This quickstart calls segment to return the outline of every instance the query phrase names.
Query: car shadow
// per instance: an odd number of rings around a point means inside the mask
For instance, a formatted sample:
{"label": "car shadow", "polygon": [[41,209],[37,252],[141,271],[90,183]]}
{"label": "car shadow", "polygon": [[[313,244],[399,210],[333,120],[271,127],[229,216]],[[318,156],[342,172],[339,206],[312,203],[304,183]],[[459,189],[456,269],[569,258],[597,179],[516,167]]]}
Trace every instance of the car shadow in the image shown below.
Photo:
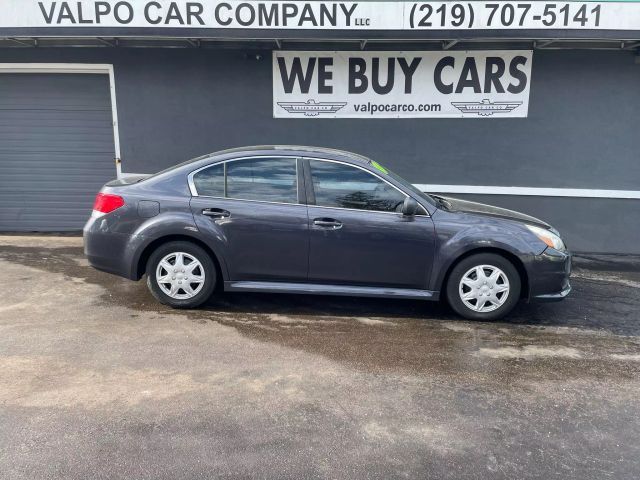
{"label": "car shadow", "polygon": [[[349,319],[377,319],[383,322],[403,321],[432,322],[464,321],[444,303],[413,300],[261,293],[217,293],[200,309],[184,311],[172,310],[156,302],[147,290],[145,281],[133,282],[98,271],[89,266],[80,247],[45,248],[13,246],[0,248],[0,258],[42,270],[77,278],[104,288],[105,292],[100,300],[104,305],[122,304],[139,311],[180,312],[198,321],[217,320],[224,317],[261,316],[265,318],[273,316],[301,317],[307,324],[315,318],[338,317]],[[573,291],[565,301],[550,304],[520,303],[507,318],[489,324],[507,326],[557,326],[604,330],[623,335],[640,335],[640,283],[636,279],[637,272],[626,272],[622,269],[615,272],[596,270],[578,270],[572,278]],[[475,325],[481,325],[487,322],[466,322]]]}

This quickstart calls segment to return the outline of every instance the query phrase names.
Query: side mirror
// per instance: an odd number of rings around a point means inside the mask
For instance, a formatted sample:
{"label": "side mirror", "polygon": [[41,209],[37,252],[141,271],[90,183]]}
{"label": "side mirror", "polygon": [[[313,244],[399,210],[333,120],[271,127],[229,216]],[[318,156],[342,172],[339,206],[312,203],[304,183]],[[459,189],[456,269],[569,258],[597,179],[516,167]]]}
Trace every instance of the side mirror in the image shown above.
{"label": "side mirror", "polygon": [[405,216],[414,216],[416,213],[418,209],[418,204],[416,200],[411,197],[408,196],[405,200],[402,209],[402,214]]}

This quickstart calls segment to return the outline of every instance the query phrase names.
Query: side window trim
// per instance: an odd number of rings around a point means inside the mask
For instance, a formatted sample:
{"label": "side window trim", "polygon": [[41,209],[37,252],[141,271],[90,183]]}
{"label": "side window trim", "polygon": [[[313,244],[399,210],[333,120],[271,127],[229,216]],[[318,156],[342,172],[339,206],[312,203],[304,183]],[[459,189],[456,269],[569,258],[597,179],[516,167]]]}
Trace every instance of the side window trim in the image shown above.
{"label": "side window trim", "polygon": [[223,195],[225,199],[228,198],[228,194],[227,165],[227,161],[223,162]]}
{"label": "side window trim", "polygon": [[306,194],[307,206],[315,206],[316,204],[315,191],[311,175],[310,158],[302,158],[302,162],[304,170],[304,177]]}
{"label": "side window trim", "polygon": [[305,179],[307,182],[308,207],[328,208],[373,213],[384,213],[398,215],[399,212],[390,212],[369,210],[357,209],[342,207],[334,207],[320,206],[316,205],[315,194],[315,187],[312,180],[310,160],[341,164],[361,170],[371,175],[392,187],[406,197],[410,197],[414,199],[427,214],[419,214],[418,216],[430,217],[429,212],[420,201],[415,198],[376,173],[368,170],[360,166],[346,162],[317,157],[303,157],[305,168]]}
{"label": "side window trim", "polygon": [[307,205],[307,193],[305,177],[304,178],[305,172],[304,164],[302,158],[296,156],[296,167],[297,189],[297,196],[298,204]]}
{"label": "side window trim", "polygon": [[[234,158],[210,163],[190,172],[187,178],[188,186],[192,197],[214,198],[228,200],[253,202],[286,205],[306,205],[301,197],[300,172],[300,165],[301,157],[293,155],[255,155],[251,156]],[[276,202],[264,200],[259,200],[235,198],[228,196],[227,168],[227,164],[234,161],[258,159],[275,159],[281,159],[286,158],[295,160],[296,171],[297,195],[297,203]],[[223,164],[224,188],[224,197],[202,195],[199,194],[195,185],[194,178],[196,173],[221,163]]]}

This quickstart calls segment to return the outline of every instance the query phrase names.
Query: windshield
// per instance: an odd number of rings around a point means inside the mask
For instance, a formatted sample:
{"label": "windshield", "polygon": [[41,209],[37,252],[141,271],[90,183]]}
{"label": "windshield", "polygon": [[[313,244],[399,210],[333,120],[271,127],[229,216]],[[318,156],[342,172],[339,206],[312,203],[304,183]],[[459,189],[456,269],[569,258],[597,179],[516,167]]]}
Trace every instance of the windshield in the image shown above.
{"label": "windshield", "polygon": [[420,190],[412,184],[403,178],[377,162],[372,160],[370,160],[372,166],[378,170],[392,178],[414,194],[419,198],[429,203],[430,205],[435,206],[437,202],[428,194]]}

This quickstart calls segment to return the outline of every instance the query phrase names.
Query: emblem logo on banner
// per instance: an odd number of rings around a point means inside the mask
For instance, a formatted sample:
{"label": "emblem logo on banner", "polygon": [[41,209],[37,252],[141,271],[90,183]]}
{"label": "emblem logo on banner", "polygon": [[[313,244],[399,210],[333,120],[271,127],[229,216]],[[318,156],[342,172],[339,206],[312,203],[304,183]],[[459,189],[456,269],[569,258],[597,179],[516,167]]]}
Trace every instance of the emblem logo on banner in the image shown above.
{"label": "emblem logo on banner", "polygon": [[317,116],[322,113],[335,113],[346,105],[346,102],[318,102],[314,99],[310,99],[305,102],[278,102],[278,105],[288,112],[291,113],[302,113],[307,116]]}
{"label": "emblem logo on banner", "polygon": [[452,102],[450,103],[463,113],[476,113],[481,116],[489,116],[495,113],[505,113],[513,110],[522,104],[522,102],[492,102],[488,99],[484,99],[480,102]]}

